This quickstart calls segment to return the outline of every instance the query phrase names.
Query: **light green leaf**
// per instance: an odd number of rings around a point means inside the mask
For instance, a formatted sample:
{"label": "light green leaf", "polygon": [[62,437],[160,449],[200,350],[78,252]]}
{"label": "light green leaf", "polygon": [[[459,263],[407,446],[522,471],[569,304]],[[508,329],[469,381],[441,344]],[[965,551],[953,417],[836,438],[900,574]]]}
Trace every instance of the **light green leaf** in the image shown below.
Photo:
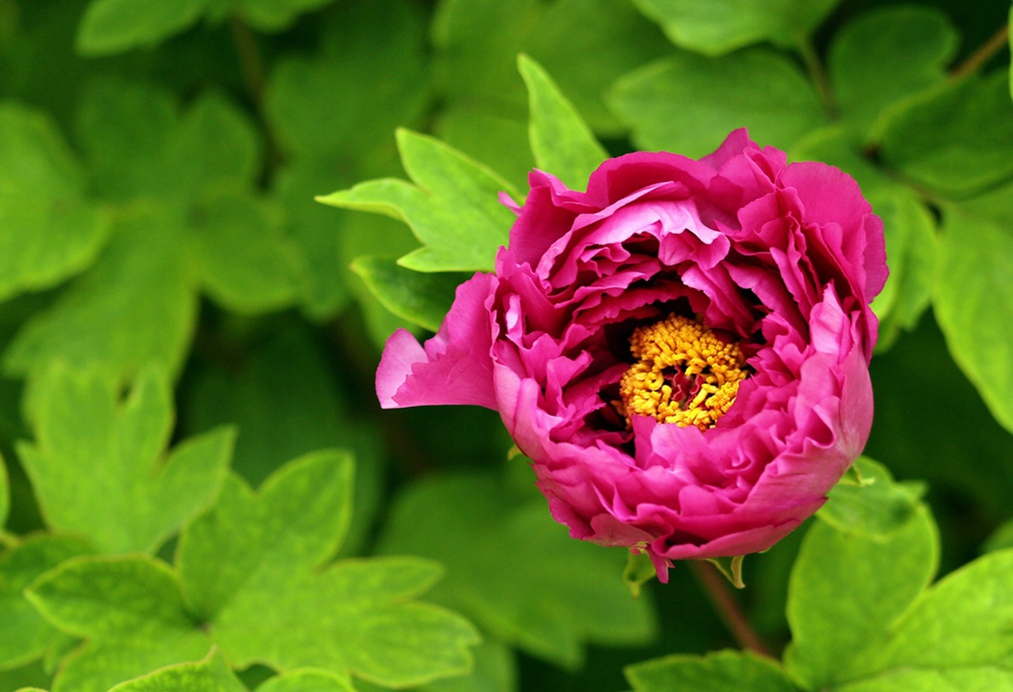
{"label": "light green leaf", "polygon": [[668,692],[674,690],[692,690],[696,692],[738,692],[742,690],[753,692],[793,692],[797,689],[777,662],[746,652],[726,650],[701,656],[675,655],[629,666],[624,671],[635,692]]}
{"label": "light green leaf", "polygon": [[262,31],[269,32],[275,32],[283,30],[292,24],[300,14],[313,11],[333,2],[333,0],[233,0],[242,18],[252,26]]}
{"label": "light green leaf", "polygon": [[767,40],[780,46],[793,47],[800,46],[841,0],[712,0],[706,3],[693,0],[634,0],[634,4],[648,17],[658,22],[675,44],[711,56],[721,55],[741,47]]}
{"label": "light green leaf", "polygon": [[498,201],[499,191],[513,192],[511,186],[486,169],[437,140],[405,130],[398,130],[398,141],[404,167],[416,185],[399,180],[389,179],[369,181],[317,199],[325,204],[380,213],[405,221],[426,246],[398,260],[402,266],[419,271],[455,271],[492,270],[497,248],[507,243],[509,229],[515,218],[513,213]]}
{"label": "light green leaf", "polygon": [[530,114],[529,136],[536,163],[542,169],[556,176],[572,189],[584,190],[590,175],[608,156],[588,127],[542,67],[530,58],[523,55],[518,58],[518,66],[529,92]]}
{"label": "light green leaf", "polygon": [[403,268],[394,261],[375,257],[361,257],[353,262],[352,269],[366,284],[379,301],[392,313],[432,331],[437,331],[453,301],[456,287],[470,277],[463,273],[422,273]]}
{"label": "light green leaf", "polygon": [[391,686],[404,686],[467,671],[472,663],[467,647],[478,640],[473,628],[463,619],[440,608],[410,600],[429,587],[441,572],[436,564],[415,558],[397,558],[341,561],[323,570],[321,565],[335,552],[349,524],[352,464],[347,456],[325,451],[292,462],[268,479],[256,495],[235,477],[227,483],[214,510],[189,526],[180,541],[177,559],[188,604],[210,623],[213,638],[228,658],[241,666],[258,661],[282,671],[303,667],[320,667],[343,673],[351,673]]}
{"label": "light green leaf", "polygon": [[997,420],[1008,430],[1013,431],[1013,342],[1010,338],[1009,324],[1013,324],[1013,215],[1008,204],[1013,187],[1007,186],[961,205],[949,205],[944,208],[944,226],[940,250],[940,259],[933,300],[936,315],[954,359],[975,386]]}
{"label": "light green leaf", "polygon": [[76,43],[78,52],[84,55],[104,55],[117,53],[136,47],[155,44],[194,25],[206,8],[209,0],[176,0],[164,3],[147,0],[92,0],[81,22]]}
{"label": "light green leaf", "polygon": [[496,642],[486,641],[474,649],[475,665],[469,675],[437,680],[417,688],[419,692],[514,692],[519,689],[516,657],[511,648]]}
{"label": "light green leaf", "polygon": [[27,290],[38,290],[54,285],[85,268],[93,262],[106,238],[108,230],[108,216],[84,196],[84,177],[75,158],[54,123],[44,114],[14,103],[0,103],[0,250],[0,301]]}
{"label": "light green leaf", "polygon": [[109,692],[248,692],[246,688],[233,673],[217,651],[213,650],[205,660],[199,662],[170,665],[148,674],[114,686]]}
{"label": "light green leaf", "polygon": [[912,606],[890,629],[869,640],[864,654],[855,661],[852,670],[855,678],[888,677],[912,669],[933,670],[943,679],[952,675],[972,680],[972,671],[981,677],[999,669],[1006,687],[1013,681],[1013,636],[1009,624],[1013,617],[1013,590],[1009,578],[1013,565],[1013,550],[1003,550],[988,554],[948,575],[919,597]]}
{"label": "light green leaf", "polygon": [[874,537],[886,538],[907,525],[921,506],[920,500],[925,491],[925,484],[914,482],[896,483],[885,466],[865,457],[857,459],[853,467],[861,478],[861,484],[843,479],[829,492],[829,500],[818,512],[819,517],[839,530],[865,534]]}
{"label": "light green leaf", "polygon": [[273,677],[255,689],[259,692],[356,692],[349,678],[326,670],[308,669],[299,669]]}
{"label": "light green leaf", "polygon": [[939,87],[905,100],[884,116],[882,123],[882,154],[885,162],[915,182],[950,198],[964,197],[1013,177],[1013,158],[1008,154],[1013,148],[1013,104],[1008,97],[1006,79],[1003,74],[995,73],[986,78],[971,76],[946,82]]}
{"label": "light green leaf", "polygon": [[847,684],[834,688],[840,692],[990,692],[1013,689],[1013,671],[987,666],[962,669],[931,670],[901,669],[866,680]]}
{"label": "light green leaf", "polygon": [[52,529],[85,534],[97,548],[106,553],[155,550],[191,516],[210,504],[223,480],[231,452],[233,433],[223,429],[181,443],[165,458],[163,452],[172,429],[171,389],[163,375],[149,368],[138,377],[125,401],[120,401],[111,380],[94,371],[79,372],[63,367],[52,367],[38,386],[34,418],[35,442],[18,444],[18,453],[32,484],[43,515]]}
{"label": "light green leaf", "polygon": [[177,577],[166,564],[153,558],[141,556],[73,558],[40,578],[27,590],[27,597],[48,620],[63,630],[89,640],[65,660],[56,677],[53,692],[105,692],[114,685],[167,665],[196,660],[206,656],[211,646],[206,634],[199,630],[185,610]]}
{"label": "light green leaf", "polygon": [[4,368],[9,374],[22,375],[39,371],[54,361],[64,361],[75,366],[97,366],[125,378],[133,375],[145,364],[155,362],[174,373],[181,365],[193,330],[197,307],[180,242],[179,219],[162,208],[138,209],[118,224],[112,238],[93,269],[76,280],[48,309],[31,317],[18,332],[4,354]]}
{"label": "light green leaf", "polygon": [[654,631],[653,611],[648,599],[633,600],[621,577],[626,555],[570,539],[565,529],[551,520],[542,501],[514,508],[504,499],[501,484],[491,476],[440,478],[414,485],[397,501],[378,551],[392,555],[409,551],[442,561],[447,567],[447,578],[433,590],[430,597],[471,617],[496,638],[532,654],[566,667],[578,667],[583,659],[583,643],[630,644],[648,640]]}
{"label": "light green leaf", "polygon": [[37,578],[70,558],[92,553],[92,549],[84,542],[76,538],[40,535],[29,539],[0,555],[0,622],[4,623],[0,630],[0,669],[12,668],[39,658],[61,643],[65,636],[46,621],[24,597],[24,589]]}
{"label": "light green leaf", "polygon": [[250,314],[282,308],[292,303],[301,289],[302,267],[297,249],[287,236],[282,234],[270,208],[246,195],[230,192],[210,197],[197,207],[189,230],[203,283],[208,294],[223,306],[235,312]]}
{"label": "light green leaf", "polygon": [[785,664],[790,674],[811,689],[819,689],[853,679],[869,651],[869,641],[887,631],[929,584],[936,569],[939,552],[937,530],[927,510],[922,506],[905,526],[883,537],[841,530],[823,521],[815,522],[805,537],[791,576],[787,614],[794,638],[785,655]]}
{"label": "light green leaf", "polygon": [[828,64],[835,100],[846,123],[865,138],[874,134],[873,125],[887,105],[919,92],[941,81],[945,76],[946,67],[956,52],[959,36],[943,12],[925,6],[897,6],[874,10],[860,15],[838,32],[831,47]]}
{"label": "light green leaf", "polygon": [[608,100],[619,117],[632,128],[635,143],[641,149],[670,151],[696,157],[712,152],[734,128],[748,127],[752,138],[762,144],[786,148],[807,132],[825,123],[825,117],[816,94],[795,64],[786,57],[767,49],[758,48],[719,58],[708,58],[682,51],[621,78],[613,87]]}

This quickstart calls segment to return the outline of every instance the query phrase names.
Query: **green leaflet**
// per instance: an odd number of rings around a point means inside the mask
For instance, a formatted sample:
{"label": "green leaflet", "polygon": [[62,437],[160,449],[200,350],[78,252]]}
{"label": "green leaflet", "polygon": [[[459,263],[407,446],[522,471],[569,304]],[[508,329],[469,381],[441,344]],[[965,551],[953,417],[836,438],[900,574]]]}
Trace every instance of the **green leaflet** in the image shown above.
{"label": "green leaflet", "polygon": [[702,3],[691,0],[634,0],[634,4],[646,15],[659,23],[674,44],[711,56],[722,55],[741,47],[767,40],[782,46],[795,47],[802,45],[821,22],[838,4],[839,0],[720,0]]}
{"label": "green leaflet", "polygon": [[[420,482],[409,488],[395,505],[379,552],[397,555],[409,551],[439,560],[448,567],[446,579],[432,591],[430,598],[467,614],[497,639],[562,666],[577,668],[583,660],[583,642],[632,643],[648,640],[656,626],[648,600],[633,601],[621,577],[625,556],[574,540],[546,514],[543,500],[512,508],[493,476],[447,477]],[[597,604],[591,613],[587,608],[588,602]],[[502,555],[511,555],[510,562],[504,562]]]}
{"label": "green leaflet", "polygon": [[694,157],[709,153],[718,147],[732,129],[748,126],[751,138],[762,144],[787,148],[806,133],[824,124],[826,117],[814,90],[795,64],[785,56],[765,48],[755,48],[719,58],[709,58],[687,52],[681,52],[643,67],[623,77],[612,86],[608,99],[615,112],[632,129],[634,142],[641,149],[670,151]]}
{"label": "green leaflet", "polygon": [[322,570],[322,566],[337,549],[349,525],[352,465],[347,455],[322,451],[296,460],[272,475],[255,495],[237,478],[229,479],[213,511],[191,524],[180,540],[177,559],[187,604],[209,624],[212,637],[229,659],[241,666],[257,660],[281,670],[312,666],[354,674],[388,685],[407,685],[464,672],[472,665],[467,647],[478,641],[473,628],[460,617],[438,607],[414,601],[413,597],[427,589],[442,572],[436,564],[415,557],[341,561]]}
{"label": "green leaflet", "polygon": [[456,287],[470,276],[466,274],[454,273],[422,273],[403,268],[392,260],[369,256],[356,259],[352,264],[352,269],[366,284],[370,290],[384,306],[394,314],[436,333],[453,301]]}
{"label": "green leaflet", "polygon": [[846,478],[837,484],[829,494],[829,500],[818,512],[819,517],[839,530],[865,534],[875,537],[887,537],[907,525],[921,506],[921,497],[925,491],[925,484],[911,481],[901,483],[895,482],[886,467],[870,459],[863,457],[857,460],[852,468],[857,479]]}
{"label": "green leaflet", "polygon": [[582,190],[586,188],[588,177],[608,156],[584,121],[541,66],[530,58],[522,55],[517,63],[529,91],[530,114],[529,137],[536,164],[542,169],[553,174],[572,189]]}
{"label": "green leaflet", "polygon": [[489,171],[435,139],[405,130],[398,130],[398,142],[404,168],[415,184],[395,179],[374,180],[318,198],[323,203],[346,208],[381,213],[406,222],[425,246],[401,258],[398,264],[417,271],[467,271],[492,269],[496,249],[507,242],[508,232],[514,218],[514,214],[497,200],[499,191],[513,192],[512,187]]}
{"label": "green leaflet", "polygon": [[259,692],[356,692],[347,676],[342,676],[325,670],[307,669],[301,669],[273,677],[255,689]]}
{"label": "green leaflet", "polygon": [[168,455],[164,452],[172,428],[173,414],[168,381],[159,370],[147,369],[139,375],[126,398],[120,401],[113,381],[95,371],[78,372],[65,367],[53,367],[37,385],[32,411],[35,442],[18,444],[18,451],[48,525],[53,529],[84,534],[102,553],[153,552],[191,516],[210,504],[224,479],[233,443],[233,432],[223,428],[178,444]]}
{"label": "green leaflet", "polygon": [[209,0],[178,0],[167,3],[152,3],[147,0],[92,0],[82,20],[77,38],[77,50],[84,55],[101,55],[117,53],[133,48],[157,43],[195,24],[206,8]]}
{"label": "green leaflet", "polygon": [[877,123],[886,108],[942,81],[948,64],[956,52],[959,36],[944,13],[934,9],[915,6],[887,7],[862,14],[842,28],[835,36],[827,61],[836,103],[846,126],[864,139],[876,138]]}
{"label": "green leaflet", "polygon": [[23,291],[48,288],[86,268],[94,261],[108,234],[108,217],[85,193],[85,175],[54,123],[43,113],[12,102],[0,102],[0,262],[0,302]]}
{"label": "green leaflet", "polygon": [[200,659],[208,653],[212,644],[185,609],[176,574],[164,563],[149,556],[76,558],[47,573],[28,590],[28,598],[49,621],[63,630],[88,639],[59,669],[52,692],[105,692],[115,684],[143,675],[163,666]]}
{"label": "green leaflet", "polygon": [[184,663],[168,666],[130,681],[124,682],[114,686],[109,692],[247,692],[246,688],[235,676],[219,653],[214,650],[204,660],[194,663]]}
{"label": "green leaflet", "polygon": [[997,420],[1008,430],[1013,431],[1013,344],[1009,337],[1009,326],[1013,320],[1013,217],[1008,204],[1013,187],[1007,186],[964,203],[945,206],[940,258],[933,300],[936,315],[954,359],[975,386]]}
{"label": "green leaflet", "polygon": [[782,668],[775,662],[748,652],[726,650],[701,656],[675,655],[629,666],[625,672],[635,692],[667,692],[673,690],[692,690],[696,692],[737,692],[744,689],[753,692],[793,692],[797,689]]}
{"label": "green leaflet", "polygon": [[0,669],[7,669],[34,660],[60,646],[66,636],[47,622],[24,597],[24,589],[41,575],[73,557],[90,554],[93,549],[78,538],[42,535],[28,539],[0,555],[0,621],[5,625],[0,630]]}

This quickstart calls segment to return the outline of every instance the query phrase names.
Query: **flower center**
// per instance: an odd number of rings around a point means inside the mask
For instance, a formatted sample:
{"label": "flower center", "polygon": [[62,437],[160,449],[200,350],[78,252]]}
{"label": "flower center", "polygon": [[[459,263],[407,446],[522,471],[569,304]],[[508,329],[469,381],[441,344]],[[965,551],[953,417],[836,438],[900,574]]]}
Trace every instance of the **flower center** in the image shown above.
{"label": "flower center", "polygon": [[617,410],[628,420],[631,414],[652,416],[660,422],[686,426],[693,425],[702,430],[712,428],[734,403],[740,382],[749,376],[738,344],[722,341],[715,333],[692,320],[678,315],[671,315],[664,320],[637,328],[630,338],[631,353],[638,359],[623,375],[619,384],[621,401],[615,402]]}

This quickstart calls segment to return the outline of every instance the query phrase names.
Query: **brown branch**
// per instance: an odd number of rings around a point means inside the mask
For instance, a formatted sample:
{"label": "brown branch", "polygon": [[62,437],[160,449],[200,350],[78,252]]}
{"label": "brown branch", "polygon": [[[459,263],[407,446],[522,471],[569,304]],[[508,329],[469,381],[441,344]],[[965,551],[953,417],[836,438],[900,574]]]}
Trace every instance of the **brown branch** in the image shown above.
{"label": "brown branch", "polygon": [[703,588],[718,614],[740,647],[771,658],[775,657],[771,649],[760,637],[752,627],[740,605],[731,592],[726,578],[710,563],[695,560],[688,563],[696,578]]}
{"label": "brown branch", "polygon": [[950,76],[954,78],[962,78],[976,71],[986,63],[1007,44],[1009,36],[1009,25],[1005,24],[1002,28],[961,63],[951,70]]}

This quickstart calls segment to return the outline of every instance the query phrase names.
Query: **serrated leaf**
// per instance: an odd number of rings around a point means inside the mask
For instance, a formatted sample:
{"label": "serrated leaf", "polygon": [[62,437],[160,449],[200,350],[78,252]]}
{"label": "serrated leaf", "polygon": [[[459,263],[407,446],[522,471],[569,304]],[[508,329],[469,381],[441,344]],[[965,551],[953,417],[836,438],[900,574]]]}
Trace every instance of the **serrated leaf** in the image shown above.
{"label": "serrated leaf", "polygon": [[951,81],[904,101],[884,117],[882,129],[882,153],[885,161],[911,180],[948,198],[961,198],[1013,177],[1013,158],[1009,154],[1013,146],[1013,104],[1010,100],[1004,75],[996,73],[984,78],[971,76]]}
{"label": "serrated leaf", "polygon": [[[625,644],[646,641],[654,630],[653,612],[647,599],[633,600],[621,577],[626,555],[570,539],[565,529],[551,521],[542,501],[514,508],[505,501],[499,482],[490,476],[442,478],[416,484],[395,505],[379,550],[384,553],[412,552],[441,561],[447,566],[447,578],[432,591],[430,598],[464,612],[500,640],[542,658],[567,667],[577,667],[583,658],[583,642]],[[586,606],[594,602],[593,612]]]}
{"label": "serrated leaf", "polygon": [[711,56],[724,54],[741,47],[767,40],[778,45],[790,47],[800,46],[841,0],[719,0],[703,3],[692,0],[634,0],[634,4],[646,15],[658,22],[674,44]]}
{"label": "serrated leaf", "polygon": [[232,672],[219,653],[214,649],[205,660],[192,663],[183,663],[164,667],[154,672],[114,686],[109,692],[248,692],[246,688]]}
{"label": "serrated leaf", "polygon": [[619,117],[632,128],[635,144],[642,149],[671,151],[694,157],[705,155],[717,148],[732,129],[748,127],[752,138],[762,144],[787,148],[806,133],[824,124],[826,118],[815,91],[796,66],[787,57],[767,49],[756,48],[719,58],[708,58],[686,52],[680,52],[637,70],[619,80],[610,91],[608,101]]}
{"label": "serrated leaf", "polygon": [[788,618],[794,638],[783,659],[788,671],[810,689],[819,689],[853,679],[869,652],[869,642],[889,629],[930,583],[936,569],[939,552],[937,530],[927,510],[922,506],[905,526],[882,538],[839,529],[823,521],[815,522],[805,537],[789,583]]}
{"label": "serrated leaf", "polygon": [[177,0],[167,3],[153,3],[148,0],[92,0],[82,20],[77,37],[77,51],[84,55],[103,55],[117,53],[136,47],[154,44],[193,25],[205,10],[209,0]]}
{"label": "serrated leaf", "polygon": [[635,692],[665,692],[673,690],[692,690],[696,692],[737,692],[744,689],[753,692],[793,692],[797,689],[779,664],[769,659],[760,657],[751,653],[727,650],[701,656],[675,655],[628,666],[624,671]]}
{"label": "serrated leaf", "polygon": [[192,216],[193,220],[189,229],[204,288],[215,301],[234,312],[250,314],[281,308],[293,302],[301,289],[302,267],[296,247],[281,231],[270,210],[265,205],[246,195],[231,193],[224,193],[209,197],[199,205]]}
{"label": "serrated leaf", "polygon": [[65,660],[56,677],[52,692],[105,692],[115,684],[146,674],[159,667],[205,658],[212,644],[185,610],[177,577],[166,564],[153,558],[141,556],[75,558],[47,573],[29,588],[26,596],[49,621],[65,631],[87,638],[87,642]]}
{"label": "serrated leaf", "polygon": [[865,457],[857,459],[854,465],[862,477],[862,486],[841,481],[830,491],[828,501],[818,512],[819,517],[839,530],[861,533],[874,537],[885,538],[907,525],[921,506],[920,500],[925,490],[924,484],[908,482],[896,483],[885,466]]}
{"label": "serrated leaf", "polygon": [[588,177],[608,156],[584,121],[541,66],[529,57],[521,55],[518,60],[518,66],[529,92],[530,121],[529,132],[531,147],[537,166],[556,176],[572,189],[585,189]]}
{"label": "serrated leaf", "polygon": [[510,185],[479,165],[437,140],[401,129],[398,138],[404,168],[416,185],[392,179],[370,181],[317,199],[325,204],[380,213],[405,221],[425,246],[398,261],[402,266],[419,271],[460,271],[491,270],[498,247],[506,244],[510,228],[515,218],[512,212],[497,201],[499,191],[514,192]]}
{"label": "serrated leaf", "polygon": [[352,269],[365,283],[381,303],[394,314],[434,332],[437,331],[453,301],[456,287],[469,277],[460,273],[422,273],[403,268],[394,261],[377,257],[360,257],[353,262]]}
{"label": "serrated leaf", "polygon": [[85,534],[101,552],[153,551],[195,513],[210,504],[224,478],[231,452],[233,432],[222,429],[181,443],[167,456],[163,455],[172,427],[171,391],[163,373],[149,369],[139,375],[126,399],[120,402],[113,381],[95,371],[80,372],[54,366],[39,385],[34,413],[35,442],[18,444],[18,452],[48,525],[53,529]]}
{"label": "serrated leaf", "polygon": [[429,587],[442,571],[433,563],[415,558],[347,560],[321,570],[322,564],[335,551],[347,527],[350,514],[351,462],[345,455],[320,452],[289,464],[271,477],[256,495],[235,477],[227,483],[214,510],[189,526],[180,541],[177,559],[188,604],[208,621],[214,639],[228,658],[243,666],[257,660],[283,671],[303,667],[321,667],[370,679],[387,685],[404,686],[466,671],[472,663],[466,648],[478,639],[468,622],[440,608],[410,600]]}
{"label": "serrated leaf", "polygon": [[944,78],[946,66],[954,56],[960,38],[943,11],[923,6],[899,6],[879,9],[862,14],[838,31],[830,50],[828,64],[835,100],[847,125],[865,137],[873,134],[873,125],[886,106],[932,86]]}
{"label": "serrated leaf", "polygon": [[258,692],[356,692],[347,676],[342,676],[326,670],[300,669],[272,677],[264,683],[256,688]]}
{"label": "serrated leaf", "polygon": [[55,125],[45,114],[11,102],[0,103],[0,302],[25,290],[38,290],[54,285],[85,268],[94,261],[108,234],[108,220],[106,214],[84,194],[84,177],[78,163]]}
{"label": "serrated leaf", "polygon": [[40,657],[60,643],[65,635],[48,623],[24,597],[24,589],[41,575],[73,557],[90,554],[92,550],[86,543],[76,538],[43,535],[30,538],[0,555],[0,622],[4,623],[0,630],[0,669],[12,668]]}
{"label": "serrated leaf", "polygon": [[961,205],[945,206],[939,264],[933,300],[936,315],[952,356],[977,389],[994,416],[1008,430],[1013,431],[1013,342],[1009,337],[1009,325],[1013,323],[1013,215],[1008,204],[1013,187],[1007,186]]}
{"label": "serrated leaf", "polygon": [[96,366],[128,378],[147,363],[156,362],[172,372],[180,367],[193,329],[197,305],[192,291],[184,256],[178,243],[179,233],[178,219],[159,208],[139,209],[118,224],[112,238],[92,270],[75,280],[50,307],[27,320],[9,345],[4,355],[4,368],[9,374],[22,375],[40,371],[53,361],[63,361],[76,366]]}

